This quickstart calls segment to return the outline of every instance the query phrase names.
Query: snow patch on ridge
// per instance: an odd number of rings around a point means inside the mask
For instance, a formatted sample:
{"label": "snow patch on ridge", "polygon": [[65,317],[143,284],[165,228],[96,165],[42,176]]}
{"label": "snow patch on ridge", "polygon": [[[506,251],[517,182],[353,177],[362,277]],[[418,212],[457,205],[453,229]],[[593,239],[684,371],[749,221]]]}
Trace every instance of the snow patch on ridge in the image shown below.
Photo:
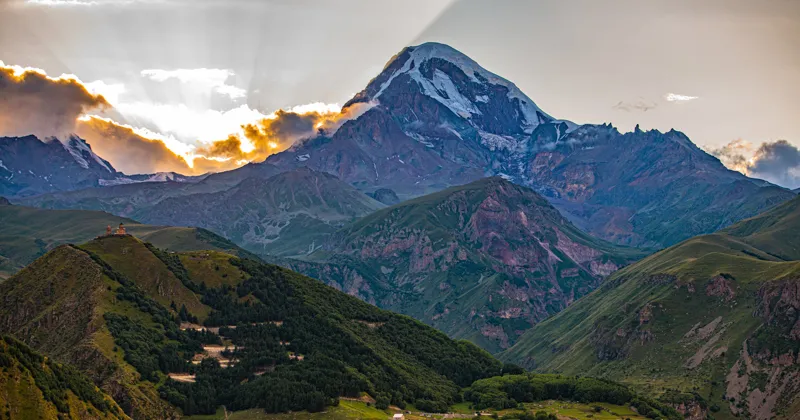
{"label": "snow patch on ridge", "polygon": [[[462,53],[449,46],[438,43],[429,42],[415,47],[409,47],[410,53],[406,62],[383,83],[373,99],[377,99],[398,75],[407,74],[415,81],[421,85],[426,95],[435,99],[463,118],[467,118],[480,112],[474,102],[488,103],[490,99],[485,95],[481,95],[472,100],[465,97],[460,93],[448,75],[437,69],[434,73],[433,82],[422,76],[419,70],[423,62],[435,58],[443,59],[457,66],[475,83],[485,83],[475,75],[479,74],[488,84],[505,86],[508,90],[508,100],[516,99],[523,117],[527,125],[524,130],[529,131],[540,124],[537,112],[549,119],[554,119],[543,111],[513,83],[483,68],[476,62]],[[568,126],[567,133],[578,126],[573,123],[564,121]]]}
{"label": "snow patch on ridge", "polygon": [[105,161],[94,153],[85,141],[76,137],[71,137],[65,140],[59,140],[63,146],[73,157],[78,164],[85,169],[89,169],[89,163],[86,159],[87,156],[93,159],[98,164],[109,172],[114,173],[115,171],[111,169]]}

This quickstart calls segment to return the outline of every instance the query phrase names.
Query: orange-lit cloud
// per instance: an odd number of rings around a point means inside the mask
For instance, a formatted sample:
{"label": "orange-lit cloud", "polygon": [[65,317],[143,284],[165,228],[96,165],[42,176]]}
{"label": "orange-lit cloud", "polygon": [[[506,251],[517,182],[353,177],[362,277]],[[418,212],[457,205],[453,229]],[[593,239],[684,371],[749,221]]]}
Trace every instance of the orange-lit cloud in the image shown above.
{"label": "orange-lit cloud", "polygon": [[[243,104],[227,111],[205,110],[192,110],[182,105],[135,102],[126,102],[120,98],[126,94],[125,86],[97,81],[86,84],[70,74],[51,79],[43,70],[4,65],[0,61],[0,135],[17,136],[33,134],[42,139],[49,137],[63,137],[73,133],[85,139],[97,154],[109,161],[119,170],[126,173],[145,173],[171,171],[186,174],[198,174],[232,169],[251,161],[261,161],[270,155],[285,150],[297,142],[323,134],[331,135],[346,121],[357,117],[375,104],[359,103],[344,110],[337,104],[311,103],[264,114]],[[196,71],[184,70],[169,72],[150,70],[143,72],[146,76],[157,80],[175,78],[182,80],[213,79],[213,88],[218,87],[229,76],[229,72],[213,69],[200,69]],[[106,115],[116,115],[140,121],[150,121],[157,130],[127,125],[101,115]],[[88,114],[97,109],[100,115]]]}
{"label": "orange-lit cloud", "polygon": [[20,136],[33,134],[40,138],[62,137],[74,131],[76,119],[87,111],[109,107],[110,105],[102,95],[94,94],[74,75],[62,75],[55,78],[49,77],[40,69],[9,66],[0,61],[0,135],[9,136]]}
{"label": "orange-lit cloud", "polygon": [[800,148],[783,139],[772,142],[764,142],[757,146],[750,142],[739,139],[717,149],[711,150],[710,153],[718,158],[729,168],[740,172],[746,175],[766,180],[785,187],[792,188],[800,187]]}
{"label": "orange-lit cloud", "polygon": [[345,121],[356,118],[375,105],[371,103],[360,103],[341,110],[338,106],[315,103],[291,108],[287,110],[279,110],[255,123],[246,124],[242,125],[243,134],[230,134],[226,139],[214,142],[209,146],[197,150],[201,155],[251,161],[261,161],[270,155],[287,149],[297,142],[309,138],[322,134],[329,135],[336,131]]}
{"label": "orange-lit cloud", "polygon": [[75,131],[77,135],[86,140],[91,146],[94,152],[111,162],[116,169],[125,173],[143,173],[171,171],[188,174],[192,171],[185,159],[168,149],[162,141],[144,137],[136,133],[133,128],[116,123],[112,120],[95,117],[78,120]]}

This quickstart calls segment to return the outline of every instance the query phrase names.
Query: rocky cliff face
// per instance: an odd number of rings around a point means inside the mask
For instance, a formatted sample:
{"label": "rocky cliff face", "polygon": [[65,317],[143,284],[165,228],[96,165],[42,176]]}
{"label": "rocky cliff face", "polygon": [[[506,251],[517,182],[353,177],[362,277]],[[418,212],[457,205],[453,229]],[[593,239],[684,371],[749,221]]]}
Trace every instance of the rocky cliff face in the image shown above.
{"label": "rocky cliff face", "polygon": [[356,120],[346,122],[335,134],[314,138],[266,160],[282,169],[304,166],[331,173],[369,193],[381,188],[391,188],[402,198],[414,197],[495,174],[540,192],[578,226],[598,236],[623,245],[664,247],[699,234],[712,232],[794,197],[792,192],[726,169],[718,160],[698,148],[681,132],[636,131],[622,134],[609,125],[578,125],[548,115],[512,83],[484,69],[470,58],[443,44],[428,43],[405,49],[389,61],[383,71],[349,102],[345,107],[372,107]]}
{"label": "rocky cliff face", "polygon": [[764,420],[787,415],[792,404],[800,393],[800,279],[795,278],[764,285],[758,292],[758,306],[755,312],[765,324],[743,343],[738,358],[726,376],[726,394],[728,398],[730,411],[736,415],[744,414],[753,419]]}
{"label": "rocky cliff face", "polygon": [[[537,193],[499,178],[490,178],[415,199],[369,215],[337,232],[328,243],[325,251],[308,256],[319,266],[291,265],[295,268],[384,307],[412,315],[457,337],[471,338],[490,350],[504,348],[513,343],[521,332],[595,288],[606,275],[637,256],[629,250],[621,250],[583,234],[564,218]],[[346,264],[350,270],[342,270],[341,264]]]}

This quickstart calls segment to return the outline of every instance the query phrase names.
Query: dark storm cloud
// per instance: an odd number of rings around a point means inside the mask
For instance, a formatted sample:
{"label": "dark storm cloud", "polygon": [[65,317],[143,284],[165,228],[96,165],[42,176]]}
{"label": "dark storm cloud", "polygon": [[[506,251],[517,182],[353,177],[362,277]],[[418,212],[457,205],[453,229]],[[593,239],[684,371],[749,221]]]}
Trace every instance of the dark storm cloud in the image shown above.
{"label": "dark storm cloud", "polygon": [[795,146],[789,143],[785,140],[781,140],[771,143],[763,143],[756,152],[755,159],[750,165],[751,171],[755,176],[769,180],[778,184],[791,188],[795,188],[800,186],[800,150]]}
{"label": "dark storm cloud", "polygon": [[750,176],[763,179],[788,188],[797,188],[800,184],[800,149],[784,139],[773,142],[764,142],[757,148],[748,142],[741,140],[736,140],[718,149],[712,150],[711,154],[717,157],[728,167],[742,172]]}
{"label": "dark storm cloud", "polygon": [[0,135],[11,136],[19,136],[33,134],[41,138],[53,136],[59,137],[70,134],[74,129],[76,119],[85,112],[93,109],[110,107],[109,103],[102,96],[93,94],[76,78],[69,76],[51,78],[36,70],[3,65],[0,61]]}

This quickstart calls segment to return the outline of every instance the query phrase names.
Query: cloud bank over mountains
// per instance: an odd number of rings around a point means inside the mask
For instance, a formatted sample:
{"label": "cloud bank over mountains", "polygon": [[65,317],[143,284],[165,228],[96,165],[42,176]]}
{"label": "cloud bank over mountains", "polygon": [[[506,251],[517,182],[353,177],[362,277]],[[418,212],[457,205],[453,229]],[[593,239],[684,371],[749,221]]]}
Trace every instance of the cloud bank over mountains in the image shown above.
{"label": "cloud bank over mountains", "polygon": [[[157,83],[177,82],[183,99],[189,99],[198,106],[131,99],[125,84],[101,81],[83,82],[77,76],[64,74],[58,77],[49,77],[44,70],[10,65],[0,62],[0,136],[21,136],[33,134],[43,140],[52,137],[62,138],[74,133],[87,140],[96,152],[124,173],[146,173],[160,171],[173,171],[185,174],[195,174],[233,169],[251,161],[261,161],[271,154],[284,150],[301,139],[335,132],[344,121],[357,117],[373,104],[360,104],[344,110],[337,104],[314,103],[291,107],[266,114],[240,102],[246,98],[246,90],[229,83],[235,73],[225,69],[147,69],[140,72],[142,78]],[[227,101],[223,109],[213,109],[207,105],[213,95],[221,96]]]}
{"label": "cloud bank over mountains", "polygon": [[723,147],[709,151],[711,154],[719,158],[727,167],[741,172],[751,177],[760,178],[785,187],[793,189],[800,187],[800,149],[786,140],[779,140],[772,142],[764,142],[757,146],[747,141],[739,139],[731,142]]}

